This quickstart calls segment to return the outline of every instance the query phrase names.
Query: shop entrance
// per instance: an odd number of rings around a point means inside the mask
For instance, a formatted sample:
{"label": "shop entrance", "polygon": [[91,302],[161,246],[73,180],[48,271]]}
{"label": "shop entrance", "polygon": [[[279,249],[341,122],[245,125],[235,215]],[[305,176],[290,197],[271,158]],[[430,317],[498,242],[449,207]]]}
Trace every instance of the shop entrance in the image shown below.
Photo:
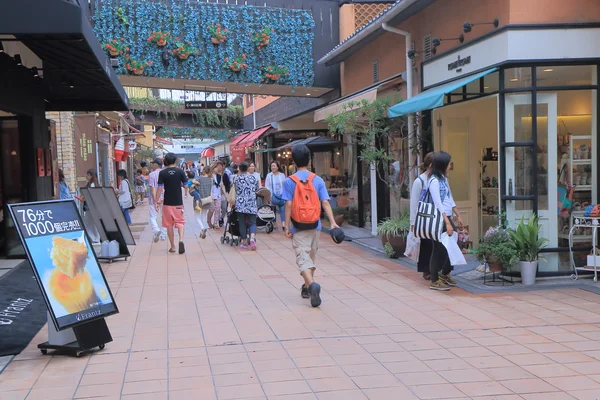
{"label": "shop entrance", "polygon": [[8,211],[7,204],[25,202],[27,198],[24,187],[22,168],[22,155],[19,131],[19,121],[18,117],[0,117],[0,207],[0,256],[5,257],[24,257],[24,251],[13,223]]}
{"label": "shop entrance", "polygon": [[497,155],[498,143],[498,96],[494,95],[440,108],[433,111],[435,150],[441,149],[451,154],[453,167],[449,174],[449,179],[454,199],[466,225],[473,243],[477,243],[478,238],[482,236],[489,227],[499,225],[499,192],[498,183],[499,169],[497,157],[491,157],[492,153]]}

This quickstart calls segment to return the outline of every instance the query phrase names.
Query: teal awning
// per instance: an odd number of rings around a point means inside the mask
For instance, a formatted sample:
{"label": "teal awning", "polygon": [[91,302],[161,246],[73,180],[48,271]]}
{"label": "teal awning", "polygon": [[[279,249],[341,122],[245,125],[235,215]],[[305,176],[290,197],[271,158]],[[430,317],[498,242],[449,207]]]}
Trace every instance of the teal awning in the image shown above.
{"label": "teal awning", "polygon": [[468,76],[452,82],[429,89],[407,100],[401,102],[389,108],[388,113],[388,118],[394,118],[412,113],[436,108],[444,105],[444,96],[463,86],[479,79],[497,70],[497,68],[493,68],[474,75]]}

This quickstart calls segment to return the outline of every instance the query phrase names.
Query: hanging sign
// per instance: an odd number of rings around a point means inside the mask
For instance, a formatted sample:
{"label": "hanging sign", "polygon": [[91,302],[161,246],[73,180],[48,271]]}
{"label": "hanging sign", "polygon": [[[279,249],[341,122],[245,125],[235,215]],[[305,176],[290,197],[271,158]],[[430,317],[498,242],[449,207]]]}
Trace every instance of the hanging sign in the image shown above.
{"label": "hanging sign", "polygon": [[72,200],[61,200],[30,203],[8,204],[9,209],[46,303],[56,329],[61,330],[117,313],[118,309],[105,277],[99,264],[75,204]]}
{"label": "hanging sign", "polygon": [[227,101],[185,101],[184,104],[185,109],[227,109]]}

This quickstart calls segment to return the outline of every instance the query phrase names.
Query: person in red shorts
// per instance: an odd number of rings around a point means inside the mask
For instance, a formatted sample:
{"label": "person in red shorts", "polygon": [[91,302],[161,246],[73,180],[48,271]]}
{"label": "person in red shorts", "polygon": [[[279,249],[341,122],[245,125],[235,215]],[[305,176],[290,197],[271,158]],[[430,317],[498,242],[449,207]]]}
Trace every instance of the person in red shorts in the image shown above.
{"label": "person in red shorts", "polygon": [[186,183],[188,179],[184,171],[175,165],[177,158],[175,154],[171,153],[167,153],[164,158],[165,168],[160,171],[158,178],[158,189],[155,196],[155,206],[158,212],[160,195],[164,192],[164,197],[162,213],[162,225],[167,229],[167,233],[170,243],[170,247],[169,252],[176,253],[174,238],[174,228],[178,228],[179,242],[179,254],[185,253],[185,248],[183,240],[184,233],[185,217],[182,192],[182,185]]}

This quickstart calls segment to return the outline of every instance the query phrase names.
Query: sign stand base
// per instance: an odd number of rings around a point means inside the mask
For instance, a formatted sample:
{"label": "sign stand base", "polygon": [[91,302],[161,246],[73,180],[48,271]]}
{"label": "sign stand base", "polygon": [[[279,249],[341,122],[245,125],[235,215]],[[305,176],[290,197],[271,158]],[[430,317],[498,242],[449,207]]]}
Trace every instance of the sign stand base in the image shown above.
{"label": "sign stand base", "polygon": [[114,220],[116,227],[117,231],[111,232],[107,231],[104,222],[100,218],[101,225],[104,230],[109,241],[116,240],[119,244],[120,254],[114,257],[102,256],[96,257],[100,260],[107,261],[110,263],[117,259],[124,259],[126,262],[128,258],[131,255],[129,251],[126,243],[122,233],[120,229],[116,219]]}
{"label": "sign stand base", "polygon": [[56,330],[49,314],[48,315],[48,341],[37,345],[43,355],[47,354],[48,349],[54,350],[58,353],[79,357],[85,352],[91,352],[96,346],[101,350],[105,348],[105,344],[112,341],[112,337],[104,318],[99,319],[84,323],[65,330],[59,331]]}

